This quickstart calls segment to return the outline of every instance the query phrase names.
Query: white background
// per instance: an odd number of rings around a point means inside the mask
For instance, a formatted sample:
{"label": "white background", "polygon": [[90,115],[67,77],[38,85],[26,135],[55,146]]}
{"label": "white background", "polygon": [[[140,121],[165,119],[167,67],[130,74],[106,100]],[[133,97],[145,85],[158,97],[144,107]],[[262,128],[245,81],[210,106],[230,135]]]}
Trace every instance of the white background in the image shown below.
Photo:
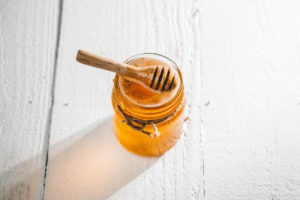
{"label": "white background", "polygon": [[[0,0],[0,199],[83,199],[87,200],[98,199],[173,199],[242,200],[246,199],[261,200],[300,200],[300,1],[283,0],[198,0],[193,1],[185,0],[148,1],[130,0],[85,1],[75,0],[32,1]],[[110,96],[113,85],[113,73],[85,66],[76,62],[75,57],[78,49],[86,49],[122,61],[135,54],[145,52],[156,52],[167,56],[174,60],[182,70],[187,98],[186,120],[182,136],[176,146],[160,158],[144,158],[133,155],[122,148],[116,140],[112,130],[112,109]]]}

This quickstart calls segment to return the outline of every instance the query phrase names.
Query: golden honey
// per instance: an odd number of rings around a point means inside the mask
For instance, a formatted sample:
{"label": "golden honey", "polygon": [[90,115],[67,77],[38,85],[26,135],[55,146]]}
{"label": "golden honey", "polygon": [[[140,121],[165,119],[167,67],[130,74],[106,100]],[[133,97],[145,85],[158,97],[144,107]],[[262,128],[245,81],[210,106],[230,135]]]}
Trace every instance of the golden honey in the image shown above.
{"label": "golden honey", "polygon": [[174,62],[167,58],[158,54],[152,54],[151,53],[135,55],[124,62],[139,67],[143,66],[166,65],[174,69],[178,73],[179,81],[176,88],[174,90],[163,92],[155,91],[132,80],[117,74],[114,80],[114,86],[112,94],[112,102],[115,113],[113,121],[115,134],[120,143],[128,150],[136,154],[144,156],[158,156],[163,154],[173,146],[179,138],[182,130],[183,117],[183,113],[185,105],[185,99],[183,83],[181,73],[177,66]]}

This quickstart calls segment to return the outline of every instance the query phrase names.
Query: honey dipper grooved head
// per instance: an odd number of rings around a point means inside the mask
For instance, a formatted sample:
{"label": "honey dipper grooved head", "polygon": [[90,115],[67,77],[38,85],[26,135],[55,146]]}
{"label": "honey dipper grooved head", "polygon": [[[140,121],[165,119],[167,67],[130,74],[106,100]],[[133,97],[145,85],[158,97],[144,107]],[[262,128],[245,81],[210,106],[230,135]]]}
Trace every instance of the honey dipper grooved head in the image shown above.
{"label": "honey dipper grooved head", "polygon": [[176,87],[177,83],[177,79],[176,74],[174,71],[174,70],[167,66],[161,65],[157,66],[155,66],[155,69],[153,73],[151,82],[150,87],[153,89],[161,91],[167,91],[171,90]]}

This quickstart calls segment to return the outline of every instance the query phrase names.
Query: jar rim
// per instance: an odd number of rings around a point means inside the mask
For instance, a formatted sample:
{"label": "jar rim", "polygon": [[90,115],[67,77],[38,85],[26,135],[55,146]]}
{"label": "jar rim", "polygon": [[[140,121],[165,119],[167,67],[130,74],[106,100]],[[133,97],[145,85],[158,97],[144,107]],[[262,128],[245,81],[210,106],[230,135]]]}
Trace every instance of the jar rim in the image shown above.
{"label": "jar rim", "polygon": [[[148,58],[155,58],[169,65],[175,69],[178,75],[179,79],[178,83],[178,87],[176,90],[175,94],[173,95],[166,101],[161,104],[155,105],[145,105],[137,103],[133,101],[126,97],[126,96],[121,89],[119,83],[119,81],[115,81],[115,84],[117,84],[117,89],[119,94],[121,94],[122,98],[126,99],[126,101],[130,102],[132,105],[140,107],[144,109],[151,109],[162,108],[168,105],[179,97],[183,90],[183,84],[182,75],[180,70],[177,64],[172,60],[166,56],[163,55],[158,53],[144,52],[146,53],[142,53],[136,54],[128,58],[124,61],[124,63],[128,63],[133,60],[136,59],[145,57]],[[117,73],[116,76],[117,80],[119,80],[119,76]]]}

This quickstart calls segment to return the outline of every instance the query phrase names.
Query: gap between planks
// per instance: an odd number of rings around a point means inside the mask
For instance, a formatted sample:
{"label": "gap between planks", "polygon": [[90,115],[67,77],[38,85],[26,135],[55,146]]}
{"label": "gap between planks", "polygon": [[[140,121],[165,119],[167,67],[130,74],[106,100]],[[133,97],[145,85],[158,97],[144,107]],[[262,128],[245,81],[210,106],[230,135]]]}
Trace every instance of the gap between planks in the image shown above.
{"label": "gap between planks", "polygon": [[41,194],[41,199],[43,200],[44,199],[44,195],[46,184],[47,175],[48,161],[49,146],[50,140],[51,129],[51,125],[53,114],[54,101],[55,97],[56,79],[57,69],[58,57],[60,41],[61,29],[62,20],[62,16],[64,0],[59,0],[58,11],[57,25],[56,44],[55,48],[54,65],[53,71],[51,93],[51,104],[48,113],[47,121],[47,125],[45,137],[44,152],[46,153],[45,158],[45,164],[44,173],[43,184]]}

